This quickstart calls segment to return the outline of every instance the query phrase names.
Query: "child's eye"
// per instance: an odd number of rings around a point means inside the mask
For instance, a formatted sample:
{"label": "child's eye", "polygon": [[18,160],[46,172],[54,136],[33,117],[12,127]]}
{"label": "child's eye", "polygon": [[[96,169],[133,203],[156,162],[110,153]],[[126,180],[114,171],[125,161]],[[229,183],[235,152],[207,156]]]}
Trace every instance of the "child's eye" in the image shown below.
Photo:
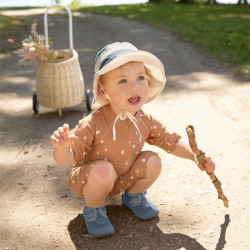
{"label": "child's eye", "polygon": [[121,79],[123,80],[119,81],[119,84],[126,83],[128,81],[125,79]]}
{"label": "child's eye", "polygon": [[146,78],[143,76],[139,76],[138,79],[140,80],[144,80]]}

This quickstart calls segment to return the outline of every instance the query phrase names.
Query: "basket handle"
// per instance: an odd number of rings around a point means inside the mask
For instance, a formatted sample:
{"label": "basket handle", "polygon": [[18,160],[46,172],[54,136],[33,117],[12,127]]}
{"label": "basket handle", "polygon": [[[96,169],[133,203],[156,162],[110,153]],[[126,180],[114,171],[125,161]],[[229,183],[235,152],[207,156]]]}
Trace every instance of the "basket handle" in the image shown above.
{"label": "basket handle", "polygon": [[44,28],[45,38],[46,46],[49,46],[48,35],[47,15],[49,10],[53,7],[57,6],[61,6],[61,7],[65,8],[68,13],[69,23],[69,46],[72,51],[73,49],[73,40],[72,23],[72,16],[71,12],[68,7],[65,6],[60,4],[57,4],[53,5],[47,8],[46,12],[45,10],[44,19]]}

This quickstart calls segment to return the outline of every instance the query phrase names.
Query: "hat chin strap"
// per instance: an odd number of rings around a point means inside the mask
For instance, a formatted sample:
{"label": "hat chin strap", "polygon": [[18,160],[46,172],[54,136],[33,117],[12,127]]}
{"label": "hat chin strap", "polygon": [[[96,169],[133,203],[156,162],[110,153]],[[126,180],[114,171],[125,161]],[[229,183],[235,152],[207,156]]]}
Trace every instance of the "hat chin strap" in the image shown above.
{"label": "hat chin strap", "polygon": [[106,96],[109,101],[111,101],[111,99],[105,90],[102,86],[100,82],[99,81],[99,85]]}
{"label": "hat chin strap", "polygon": [[[136,123],[137,121],[137,120],[130,112],[123,110],[116,116],[113,126],[113,141],[116,141],[116,130],[115,126],[118,119],[125,120],[125,119],[129,119],[133,124],[137,130],[140,136],[140,139],[139,139],[141,142],[142,136],[138,127]],[[109,101],[111,102],[111,99],[105,90],[100,83],[99,81],[99,84],[102,90],[106,96]]]}
{"label": "hat chin strap", "polygon": [[116,138],[116,132],[115,125],[118,119],[125,120],[125,119],[129,119],[133,124],[137,130],[140,136],[140,139],[139,139],[141,142],[142,136],[138,127],[136,123],[137,121],[137,120],[130,112],[123,110],[116,116],[116,118],[113,125],[113,139],[115,142]]}

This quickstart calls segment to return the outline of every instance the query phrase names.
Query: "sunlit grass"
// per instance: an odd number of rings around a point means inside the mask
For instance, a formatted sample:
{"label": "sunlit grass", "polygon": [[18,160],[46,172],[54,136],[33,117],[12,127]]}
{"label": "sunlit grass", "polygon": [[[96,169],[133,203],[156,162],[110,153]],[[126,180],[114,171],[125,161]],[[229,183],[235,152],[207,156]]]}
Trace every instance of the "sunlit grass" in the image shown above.
{"label": "sunlit grass", "polygon": [[109,6],[102,6],[82,7],[77,9],[82,11],[100,14],[117,15],[149,23],[161,28],[169,30],[181,37],[183,40],[191,42],[197,47],[214,57],[223,61],[228,64],[246,72],[250,70],[250,6],[222,5],[216,5],[182,4],[160,3],[147,3],[145,4]]}

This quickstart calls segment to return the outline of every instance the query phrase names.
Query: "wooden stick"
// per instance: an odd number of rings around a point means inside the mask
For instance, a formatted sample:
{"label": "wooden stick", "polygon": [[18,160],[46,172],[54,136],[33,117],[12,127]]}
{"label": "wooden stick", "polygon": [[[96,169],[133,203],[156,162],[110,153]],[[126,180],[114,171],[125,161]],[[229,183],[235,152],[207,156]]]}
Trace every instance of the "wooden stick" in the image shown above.
{"label": "wooden stick", "polygon": [[[186,128],[187,136],[188,134],[189,142],[190,146],[198,161],[200,166],[205,166],[206,160],[205,156],[205,152],[201,151],[198,147],[196,142],[195,135],[194,127],[192,125],[188,125]],[[217,190],[218,194],[218,198],[223,200],[224,206],[227,207],[228,207],[228,202],[229,202],[226,196],[225,196],[221,187],[221,183],[214,173],[214,172],[210,173],[207,173],[212,181],[212,182]]]}

